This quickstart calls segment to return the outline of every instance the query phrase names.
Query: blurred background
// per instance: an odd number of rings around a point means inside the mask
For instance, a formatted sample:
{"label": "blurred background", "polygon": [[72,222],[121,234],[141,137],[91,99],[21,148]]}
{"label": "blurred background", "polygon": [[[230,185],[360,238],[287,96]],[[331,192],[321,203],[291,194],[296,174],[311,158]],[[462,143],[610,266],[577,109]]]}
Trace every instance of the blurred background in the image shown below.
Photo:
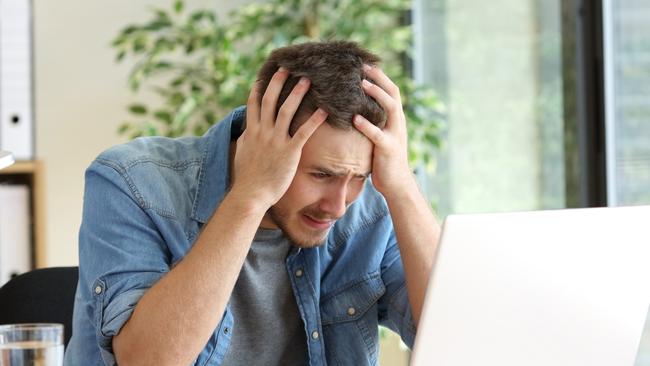
{"label": "blurred background", "polygon": [[[383,67],[399,82],[405,92],[410,125],[411,159],[425,192],[441,219],[452,213],[550,209],[574,207],[650,204],[650,3],[643,0],[499,0],[482,3],[467,0],[205,1],[94,1],[29,1],[32,75],[31,81],[33,146],[17,165],[0,173],[0,184],[26,186],[29,266],[44,267],[77,265],[77,234],[81,217],[84,170],[101,150],[141,135],[159,134],[172,136],[199,133],[221,118],[231,106],[241,103],[260,60],[273,48],[310,39],[344,38],[358,41],[384,58]],[[404,365],[408,357],[396,338],[386,335],[382,364]],[[10,211],[8,200],[3,200],[0,216]],[[2,11],[8,15],[7,4],[18,0],[2,0]],[[179,36],[172,38],[162,36],[171,29]],[[7,220],[2,231],[7,242]]]}

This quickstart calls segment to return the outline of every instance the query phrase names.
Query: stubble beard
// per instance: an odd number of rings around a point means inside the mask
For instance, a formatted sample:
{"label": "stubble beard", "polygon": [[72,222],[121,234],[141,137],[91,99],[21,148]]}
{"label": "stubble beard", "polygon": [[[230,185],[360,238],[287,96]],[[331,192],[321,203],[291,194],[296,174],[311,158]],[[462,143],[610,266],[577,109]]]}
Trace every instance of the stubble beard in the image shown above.
{"label": "stubble beard", "polygon": [[[289,227],[288,223],[290,216],[290,214],[281,208],[273,205],[268,211],[269,217],[273,222],[293,244],[295,246],[301,248],[312,248],[320,246],[325,243],[329,230],[319,231],[314,230],[314,235],[310,235],[309,238],[300,238],[298,233],[292,233]],[[308,213],[315,210],[311,210],[307,207],[297,212],[297,216],[301,216],[305,213]],[[323,216],[314,212],[313,217],[318,217]]]}

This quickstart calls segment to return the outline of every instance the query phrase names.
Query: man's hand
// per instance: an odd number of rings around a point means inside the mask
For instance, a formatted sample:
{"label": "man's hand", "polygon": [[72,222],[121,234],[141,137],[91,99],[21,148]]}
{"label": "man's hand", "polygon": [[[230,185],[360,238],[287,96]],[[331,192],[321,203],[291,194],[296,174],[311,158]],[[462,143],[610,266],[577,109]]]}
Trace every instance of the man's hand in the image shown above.
{"label": "man's hand", "polygon": [[263,206],[264,211],[277,202],[287,190],[295,175],[304,144],[313,133],[327,117],[327,113],[320,109],[314,112],[310,117],[296,132],[293,136],[289,136],[289,127],[294,115],[310,85],[310,81],[304,77],[299,81],[280,108],[276,119],[275,110],[281,90],[289,75],[288,71],[280,69],[273,76],[262,99],[261,106],[259,100],[259,83],[255,84],[248,98],[246,117],[246,129],[238,140],[234,162],[233,191],[241,192]]}
{"label": "man's hand", "polygon": [[362,86],[365,92],[377,101],[387,114],[387,119],[385,127],[381,129],[371,123],[361,115],[356,115],[354,120],[356,128],[374,143],[372,176],[374,187],[386,197],[393,197],[404,191],[405,185],[416,183],[408,163],[406,119],[402,107],[399,88],[378,68],[366,65],[365,70],[368,77],[376,83],[375,85],[363,79]]}

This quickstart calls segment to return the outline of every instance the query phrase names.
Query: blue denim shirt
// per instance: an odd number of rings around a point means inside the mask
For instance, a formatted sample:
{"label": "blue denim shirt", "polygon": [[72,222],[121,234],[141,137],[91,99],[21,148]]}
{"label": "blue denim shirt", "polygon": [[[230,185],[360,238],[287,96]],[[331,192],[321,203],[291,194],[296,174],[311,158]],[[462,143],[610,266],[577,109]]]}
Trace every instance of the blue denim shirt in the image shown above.
{"label": "blue denim shirt", "polygon": [[[112,349],[112,339],[129,318],[142,295],[188,253],[200,232],[226,194],[229,181],[229,144],[240,132],[246,109],[238,108],[203,136],[172,139],[158,137],[140,138],[103,152],[87,169],[82,223],[79,236],[80,274],[75,301],[72,336],[65,355],[65,365],[95,366],[116,364]],[[390,216],[384,199],[368,181],[362,193],[332,228],[324,245],[309,249],[293,248],[286,260],[286,267],[307,336],[310,365],[376,365],[378,357],[378,323],[399,333],[406,344],[412,346],[415,335],[415,327],[408,301],[402,264]],[[231,330],[238,327],[227,307],[221,321],[193,365],[220,365],[229,346]]]}

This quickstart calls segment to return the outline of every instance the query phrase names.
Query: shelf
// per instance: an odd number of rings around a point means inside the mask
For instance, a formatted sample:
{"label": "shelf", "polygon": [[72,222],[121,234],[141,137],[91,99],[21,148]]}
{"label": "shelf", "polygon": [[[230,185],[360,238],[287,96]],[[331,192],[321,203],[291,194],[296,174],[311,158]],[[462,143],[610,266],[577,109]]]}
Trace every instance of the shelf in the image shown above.
{"label": "shelf", "polygon": [[4,175],[9,174],[26,174],[35,172],[39,163],[34,161],[18,161],[10,166],[0,171],[0,174]]}
{"label": "shelf", "polygon": [[0,171],[0,183],[6,180],[2,177],[19,176],[19,179],[29,186],[31,199],[32,246],[34,263],[33,264],[35,268],[40,268],[46,265],[45,220],[44,200],[45,198],[44,192],[43,175],[43,165],[41,161],[36,160],[34,161],[18,161],[14,164]]}

